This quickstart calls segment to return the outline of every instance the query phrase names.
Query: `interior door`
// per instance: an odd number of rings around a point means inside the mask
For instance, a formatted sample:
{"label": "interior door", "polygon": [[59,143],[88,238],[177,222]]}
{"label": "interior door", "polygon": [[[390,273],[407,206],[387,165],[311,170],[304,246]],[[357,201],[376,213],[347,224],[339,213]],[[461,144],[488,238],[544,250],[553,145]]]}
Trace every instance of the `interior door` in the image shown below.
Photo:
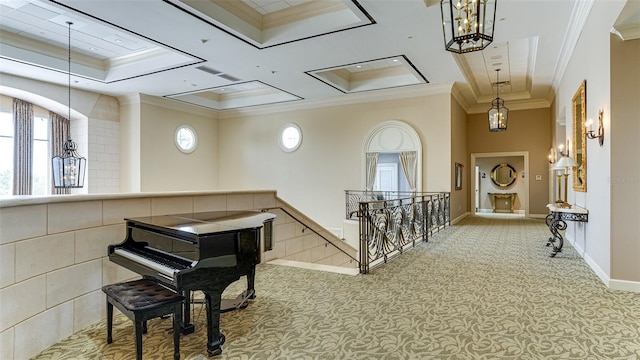
{"label": "interior door", "polygon": [[398,167],[396,163],[378,163],[376,171],[376,177],[373,189],[376,191],[398,191]]}

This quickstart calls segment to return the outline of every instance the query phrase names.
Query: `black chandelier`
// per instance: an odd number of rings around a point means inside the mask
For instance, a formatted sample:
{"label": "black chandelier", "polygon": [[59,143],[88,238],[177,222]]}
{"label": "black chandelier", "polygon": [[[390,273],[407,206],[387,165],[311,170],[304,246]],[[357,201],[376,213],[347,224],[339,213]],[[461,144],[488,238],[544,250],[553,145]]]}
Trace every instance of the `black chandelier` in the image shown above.
{"label": "black chandelier", "polygon": [[445,46],[446,50],[457,53],[463,53],[482,50],[493,41],[496,7],[497,0],[441,0],[441,8],[443,29]]}
{"label": "black chandelier", "polygon": [[[67,129],[67,139],[63,146],[63,152],[62,156],[58,155],[52,158],[52,170],[55,188],[82,188],[84,184],[84,180],[86,167],[86,159],[78,154],[76,150],[78,146],[72,140],[70,136],[70,123]],[[68,120],[71,121],[71,28],[72,22],[67,21],[68,29]]]}
{"label": "black chandelier", "polygon": [[502,84],[498,81],[498,77],[500,69],[496,69],[496,98],[492,101],[492,105],[488,112],[489,130],[493,132],[506,131],[507,129],[508,115],[509,109],[504,106],[504,100],[499,97],[499,86]]}

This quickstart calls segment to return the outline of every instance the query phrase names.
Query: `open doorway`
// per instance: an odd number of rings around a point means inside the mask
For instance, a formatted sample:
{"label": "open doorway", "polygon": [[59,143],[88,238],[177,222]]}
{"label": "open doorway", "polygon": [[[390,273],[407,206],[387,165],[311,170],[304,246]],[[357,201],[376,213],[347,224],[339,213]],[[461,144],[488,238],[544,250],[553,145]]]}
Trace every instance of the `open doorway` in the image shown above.
{"label": "open doorway", "polygon": [[[471,154],[471,168],[473,169],[471,182],[475,187],[470,197],[473,214],[504,214],[528,217],[529,213],[529,157],[528,152],[483,153],[477,153]],[[514,178],[506,180],[497,178],[505,173],[505,169]]]}

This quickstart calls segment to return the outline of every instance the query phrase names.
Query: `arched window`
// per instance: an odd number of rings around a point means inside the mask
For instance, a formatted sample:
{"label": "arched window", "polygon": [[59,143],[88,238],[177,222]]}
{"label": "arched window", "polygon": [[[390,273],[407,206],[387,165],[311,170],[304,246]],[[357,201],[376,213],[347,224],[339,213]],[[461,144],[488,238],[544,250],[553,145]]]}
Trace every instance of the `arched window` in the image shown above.
{"label": "arched window", "polygon": [[377,190],[394,191],[421,191],[422,185],[422,146],[419,136],[411,126],[401,121],[390,120],[377,125],[370,133],[365,142],[363,151],[364,165],[364,186],[367,191]]}

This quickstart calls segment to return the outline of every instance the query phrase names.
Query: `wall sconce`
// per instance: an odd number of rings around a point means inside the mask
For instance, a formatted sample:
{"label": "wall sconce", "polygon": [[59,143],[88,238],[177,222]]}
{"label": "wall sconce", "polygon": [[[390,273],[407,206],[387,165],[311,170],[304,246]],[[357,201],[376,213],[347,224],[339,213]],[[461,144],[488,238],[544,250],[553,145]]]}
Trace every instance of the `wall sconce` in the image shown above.
{"label": "wall sconce", "polygon": [[566,151],[565,148],[565,144],[559,144],[558,147],[558,154],[564,157],[568,157],[569,155],[569,148],[570,148],[568,140],[567,141]]}
{"label": "wall sconce", "polygon": [[557,155],[556,151],[554,147],[551,147],[549,151],[548,160],[550,164],[554,164],[557,160]]}
{"label": "wall sconce", "polygon": [[601,108],[598,112],[598,127],[597,132],[593,130],[593,124],[590,118],[585,125],[586,130],[586,134],[589,139],[598,139],[599,145],[603,147],[604,137],[603,115],[603,111]]}

